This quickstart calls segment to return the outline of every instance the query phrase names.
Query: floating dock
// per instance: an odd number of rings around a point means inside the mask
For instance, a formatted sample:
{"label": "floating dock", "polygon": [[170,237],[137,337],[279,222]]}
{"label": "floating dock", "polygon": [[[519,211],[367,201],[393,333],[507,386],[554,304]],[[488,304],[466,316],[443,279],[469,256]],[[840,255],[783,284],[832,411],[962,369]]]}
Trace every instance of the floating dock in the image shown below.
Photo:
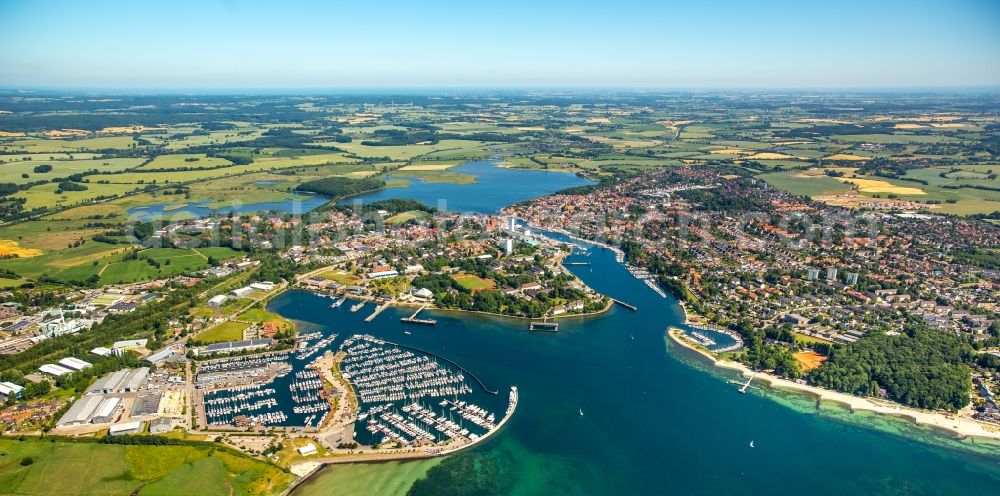
{"label": "floating dock", "polygon": [[436,325],[436,320],[432,319],[423,319],[417,318],[418,314],[427,307],[426,303],[419,308],[410,316],[401,318],[400,320],[405,323],[417,324],[426,325]]}
{"label": "floating dock", "polygon": [[552,323],[541,321],[543,322],[531,322],[529,326],[529,331],[554,332],[558,332],[558,323]]}

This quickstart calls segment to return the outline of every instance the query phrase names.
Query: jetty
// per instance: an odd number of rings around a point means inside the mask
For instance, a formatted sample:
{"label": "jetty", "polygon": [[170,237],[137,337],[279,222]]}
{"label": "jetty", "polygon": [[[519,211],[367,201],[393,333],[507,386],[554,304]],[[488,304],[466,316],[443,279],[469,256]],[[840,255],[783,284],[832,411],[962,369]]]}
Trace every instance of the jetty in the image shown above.
{"label": "jetty", "polygon": [[372,314],[365,318],[365,322],[369,322],[373,321],[376,317],[394,302],[390,300],[377,307]]}
{"label": "jetty", "polygon": [[534,321],[529,323],[529,331],[558,332],[558,323],[554,322],[550,323],[546,321]]}
{"label": "jetty", "polygon": [[612,298],[612,301],[617,304],[622,306],[632,311],[636,311],[639,309],[635,306],[625,302],[618,299]]}
{"label": "jetty", "polygon": [[400,319],[402,322],[407,323],[427,325],[436,325],[436,320],[432,319],[425,319],[417,318],[418,314],[425,309],[429,305],[425,304],[417,309],[412,315],[408,317],[404,317]]}
{"label": "jetty", "polygon": [[566,262],[565,265],[576,266],[588,266],[592,264],[589,262]]}
{"label": "jetty", "polygon": [[749,387],[752,381],[756,374],[755,372],[739,390],[740,394],[745,394],[746,391]]}

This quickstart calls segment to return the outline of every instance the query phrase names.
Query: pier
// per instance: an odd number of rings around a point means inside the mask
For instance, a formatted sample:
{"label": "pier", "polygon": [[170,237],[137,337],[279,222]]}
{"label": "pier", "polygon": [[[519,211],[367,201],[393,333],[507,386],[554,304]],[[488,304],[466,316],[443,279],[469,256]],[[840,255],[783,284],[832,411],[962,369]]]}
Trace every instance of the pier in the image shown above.
{"label": "pier", "polygon": [[377,307],[373,313],[366,318],[365,317],[365,322],[369,322],[373,321],[376,317],[393,303],[393,301],[388,301]]}
{"label": "pier", "polygon": [[752,374],[754,375],[751,375],[747,382],[739,389],[739,393],[744,394],[749,387],[756,373]]}
{"label": "pier", "polygon": [[588,266],[592,264],[589,262],[566,262],[565,265],[576,266]]}
{"label": "pier", "polygon": [[550,323],[545,321],[534,321],[529,323],[529,330],[531,331],[558,332],[558,323],[554,322]]}
{"label": "pier", "polygon": [[402,322],[407,323],[427,325],[436,325],[436,320],[432,319],[423,319],[417,318],[417,315],[429,305],[424,304],[415,311],[412,315],[408,317],[404,317],[400,319]]}
{"label": "pier", "polygon": [[612,297],[612,301],[617,304],[622,306],[632,311],[637,311],[638,309],[636,306],[632,305],[620,300],[613,298]]}

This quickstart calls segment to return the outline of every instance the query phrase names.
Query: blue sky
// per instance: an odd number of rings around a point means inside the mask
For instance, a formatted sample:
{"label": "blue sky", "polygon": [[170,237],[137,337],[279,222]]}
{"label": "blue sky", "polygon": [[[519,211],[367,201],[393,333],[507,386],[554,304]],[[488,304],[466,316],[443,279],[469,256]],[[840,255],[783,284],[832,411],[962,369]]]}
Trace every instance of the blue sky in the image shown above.
{"label": "blue sky", "polygon": [[371,87],[558,87],[729,88],[840,88],[1000,86],[1000,0],[900,1],[639,1],[635,0],[546,2],[521,0],[444,2],[430,0],[306,1],[259,2],[222,0],[152,2],[134,1],[0,1],[0,87],[196,89],[364,88]]}

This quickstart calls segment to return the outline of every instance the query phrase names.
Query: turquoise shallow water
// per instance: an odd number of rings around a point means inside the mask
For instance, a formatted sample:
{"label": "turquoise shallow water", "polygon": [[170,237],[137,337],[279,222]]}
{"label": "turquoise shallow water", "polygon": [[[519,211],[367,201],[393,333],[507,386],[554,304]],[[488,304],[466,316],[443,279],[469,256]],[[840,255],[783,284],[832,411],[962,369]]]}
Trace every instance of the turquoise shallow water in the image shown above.
{"label": "turquoise shallow water", "polygon": [[[1000,485],[1000,446],[954,440],[900,420],[866,414],[851,414],[833,404],[817,407],[812,399],[791,393],[755,390],[741,396],[725,375],[665,338],[665,329],[682,321],[681,310],[672,299],[661,298],[616,263],[612,252],[597,248],[589,258],[573,255],[568,261],[590,261],[592,266],[569,266],[586,282],[599,291],[639,306],[637,313],[618,307],[597,318],[562,321],[559,333],[530,333],[524,321],[448,312],[429,312],[439,325],[410,327],[408,336],[399,320],[407,310],[389,309],[371,323],[362,322],[366,312],[330,314],[327,301],[304,292],[289,292],[275,299],[270,308],[310,326],[332,326],[339,334],[368,333],[445,356],[472,371],[493,388],[520,387],[519,409],[504,429],[482,444],[444,460],[329,466],[297,490],[298,495],[401,494],[421,479],[413,490],[422,494],[792,494],[993,494]],[[453,204],[474,204],[470,191],[451,185],[426,185],[419,199],[451,197]],[[503,204],[484,204],[476,210],[493,212]],[[411,197],[401,188],[388,197]]]}

